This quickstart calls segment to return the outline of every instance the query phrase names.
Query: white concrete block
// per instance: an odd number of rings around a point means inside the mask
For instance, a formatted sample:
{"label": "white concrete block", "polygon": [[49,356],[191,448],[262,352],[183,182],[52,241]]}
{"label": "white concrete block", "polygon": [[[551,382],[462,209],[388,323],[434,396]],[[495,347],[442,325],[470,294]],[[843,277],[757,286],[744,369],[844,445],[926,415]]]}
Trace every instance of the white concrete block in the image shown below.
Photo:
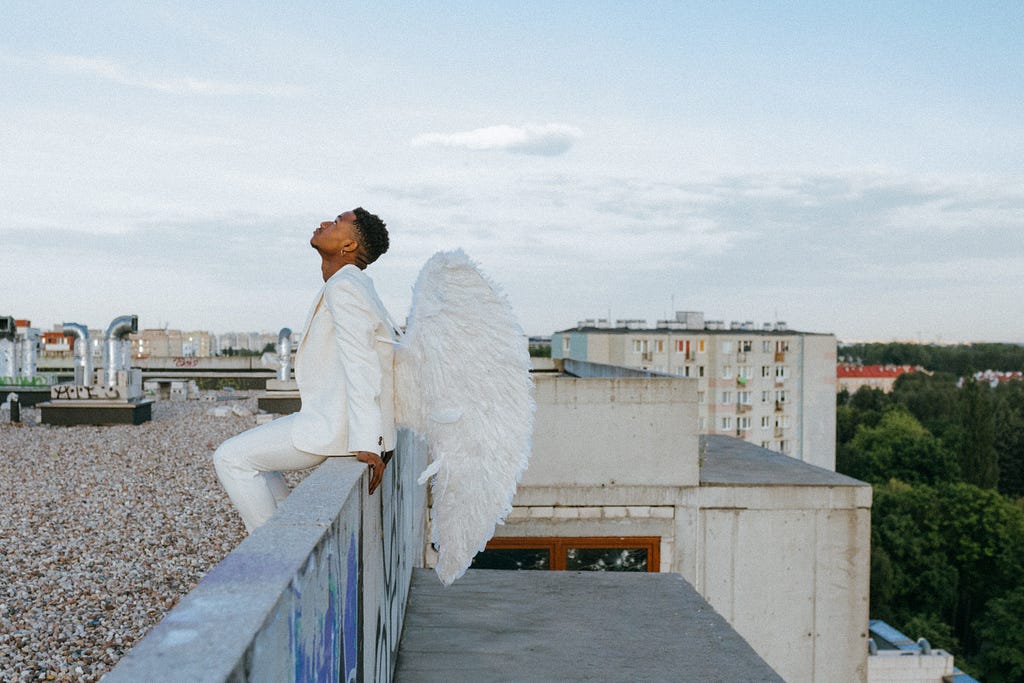
{"label": "white concrete block", "polygon": [[530,517],[535,519],[538,518],[552,518],[555,509],[551,506],[536,506],[530,508]]}
{"label": "white concrete block", "polygon": [[656,506],[650,508],[650,516],[655,518],[668,519],[674,518],[674,507],[666,506]]}
{"label": "white concrete block", "polygon": [[603,510],[599,507],[589,507],[582,507],[578,508],[580,519],[600,519]]}
{"label": "white concrete block", "polygon": [[627,508],[618,506],[607,506],[603,508],[605,518],[623,518],[627,516]]}
{"label": "white concrete block", "polygon": [[577,519],[579,515],[578,512],[578,508],[572,507],[555,507],[553,513],[553,518],[561,520],[568,519]]}
{"label": "white concrete block", "polygon": [[647,518],[651,516],[651,506],[630,506],[626,508],[628,516],[632,518]]}

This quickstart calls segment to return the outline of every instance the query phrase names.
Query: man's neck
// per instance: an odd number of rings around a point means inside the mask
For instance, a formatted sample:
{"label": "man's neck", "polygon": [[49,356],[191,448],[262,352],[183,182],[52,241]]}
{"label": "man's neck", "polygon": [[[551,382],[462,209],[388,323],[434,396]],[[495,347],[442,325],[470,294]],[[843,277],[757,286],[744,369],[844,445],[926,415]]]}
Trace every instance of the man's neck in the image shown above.
{"label": "man's neck", "polygon": [[326,282],[337,272],[346,265],[354,265],[362,270],[366,268],[346,255],[334,255],[330,256],[321,254],[322,261],[321,268],[324,283]]}

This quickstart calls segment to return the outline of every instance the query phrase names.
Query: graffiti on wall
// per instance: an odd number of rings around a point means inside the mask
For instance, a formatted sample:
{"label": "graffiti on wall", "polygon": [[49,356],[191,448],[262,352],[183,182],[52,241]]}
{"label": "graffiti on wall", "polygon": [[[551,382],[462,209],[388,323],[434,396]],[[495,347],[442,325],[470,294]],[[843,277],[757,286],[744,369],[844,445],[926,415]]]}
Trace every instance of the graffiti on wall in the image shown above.
{"label": "graffiti on wall", "polygon": [[411,431],[401,430],[395,461],[398,466],[386,470],[380,504],[382,508],[381,519],[383,528],[382,579],[383,595],[378,608],[375,638],[375,662],[378,680],[392,680],[410,584],[412,570],[422,553],[423,510],[425,510],[425,487],[418,485],[414,479],[425,465],[426,447],[424,442],[415,438]]}
{"label": "graffiti on wall", "polygon": [[118,399],[121,397],[121,393],[117,387],[93,386],[86,386],[66,384],[51,386],[51,399],[58,400],[107,400]]}

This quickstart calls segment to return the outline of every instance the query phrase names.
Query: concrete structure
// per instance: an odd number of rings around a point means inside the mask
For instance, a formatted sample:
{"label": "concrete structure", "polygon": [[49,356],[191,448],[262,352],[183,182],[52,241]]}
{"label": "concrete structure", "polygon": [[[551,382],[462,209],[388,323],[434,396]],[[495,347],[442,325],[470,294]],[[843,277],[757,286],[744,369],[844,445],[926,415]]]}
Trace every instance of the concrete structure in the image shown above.
{"label": "concrete structure", "polygon": [[351,458],[330,458],[301,483],[265,527],[259,528],[221,562],[105,678],[108,683],[263,681],[377,681],[674,680],[678,679],[781,682],[781,678],[677,575],[603,575],[579,572],[557,574],[472,571],[446,589],[431,572],[413,569],[422,562],[425,491],[414,479],[426,464],[424,446],[402,431],[393,465],[389,467],[380,495],[366,496],[366,467]]}
{"label": "concrete structure", "polygon": [[941,649],[932,649],[926,640],[920,639],[915,642],[883,621],[871,620],[869,624],[870,635],[868,665],[868,683],[978,683],[975,679],[955,667],[953,655]]}
{"label": "concrete structure", "polygon": [[[610,546],[646,556],[646,570],[680,573],[784,679],[794,681],[866,681],[871,488],[866,484],[724,435],[700,438],[696,429],[698,381],[665,377],[577,378],[535,373],[537,409],[533,456],[515,498],[513,511],[489,548],[534,548],[551,554],[550,564],[569,566],[580,549]],[[576,363],[574,368],[598,376],[603,366]]]}
{"label": "concrete structure", "polygon": [[471,571],[447,589],[423,569],[413,573],[413,583],[394,681],[398,683],[450,683],[454,681],[675,681],[783,682],[780,678],[679,575],[610,573]]}
{"label": "concrete structure", "polygon": [[[105,334],[103,367],[90,377],[84,377],[84,383],[56,384],[50,387],[50,400],[39,404],[43,424],[69,425],[140,424],[151,419],[152,399],[144,398],[141,369],[131,367],[131,360],[129,336],[137,330],[137,315],[126,315],[115,318],[109,325]],[[76,380],[83,377],[76,360]]]}
{"label": "concrete structure", "polygon": [[426,490],[414,481],[426,464],[425,447],[403,431],[379,494],[367,496],[366,466],[351,458],[330,458],[300,484],[268,523],[256,530],[206,576],[104,679],[107,683],[229,681],[390,681],[393,675],[413,567],[421,564]]}
{"label": "concrete structure", "polygon": [[552,357],[629,368],[696,379],[699,432],[707,434],[727,434],[827,469],[835,469],[836,338],[832,335],[789,330],[783,322],[757,327],[752,323],[705,321],[703,313],[680,311],[674,320],[660,321],[652,328],[643,320],[619,320],[613,325],[605,320],[582,320],[576,327],[552,334]]}
{"label": "concrete structure", "polygon": [[863,365],[848,363],[839,363],[836,368],[838,387],[839,391],[845,390],[851,394],[855,393],[863,386],[875,389],[879,389],[886,393],[892,392],[897,377],[910,372],[926,372],[921,366],[901,365]]}
{"label": "concrete structure", "polygon": [[[644,372],[569,361],[587,379],[550,373],[535,373],[537,409],[533,454],[507,520],[479,560],[486,560],[495,549],[534,552],[536,566],[605,568],[678,573],[697,595],[678,579],[662,577],[615,578],[587,572],[569,572],[558,577],[535,571],[516,576],[515,600],[500,588],[502,580],[473,572],[440,594],[425,576],[412,583],[426,602],[412,600],[407,631],[410,639],[397,650],[400,680],[523,680],[519,674],[539,667],[574,681],[564,662],[580,662],[579,653],[618,668],[586,676],[611,680],[644,680],[643,670],[675,672],[668,680],[715,680],[707,671],[725,672],[716,680],[868,681],[867,642],[871,486],[727,436],[696,433],[698,380],[677,377],[601,376],[602,372],[641,376]],[[380,526],[367,531],[367,516],[383,505],[383,564],[372,572],[387,582],[387,609],[362,607],[362,669],[355,680],[389,680],[395,649],[380,636],[394,638],[402,628],[406,566],[431,563],[432,550],[420,532],[426,491],[411,480],[424,466],[415,445],[402,442],[381,497],[363,497],[363,466],[346,459],[329,459],[288,499],[267,530],[254,533],[159,625],[119,667],[113,680],[247,680],[274,680],[280,669],[309,671],[307,641],[327,650],[353,632],[337,626],[350,602],[337,603],[324,586],[351,585],[350,574],[320,570],[305,584],[309,568],[347,564],[357,555],[366,567],[367,545],[381,538]],[[485,642],[500,670],[484,676],[479,649]],[[356,495],[363,514],[361,533],[352,535],[349,515]],[[714,609],[766,664],[764,669],[710,611]],[[341,655],[342,668],[326,672],[349,681],[351,657]],[[358,569],[363,586],[354,601],[366,600],[371,571]],[[440,648],[453,655],[447,662],[426,655]],[[537,624],[532,616],[547,610],[552,623]],[[645,629],[618,629],[618,623],[644,623]],[[296,610],[313,609],[312,617],[296,618]],[[395,502],[406,511],[387,512]]]}

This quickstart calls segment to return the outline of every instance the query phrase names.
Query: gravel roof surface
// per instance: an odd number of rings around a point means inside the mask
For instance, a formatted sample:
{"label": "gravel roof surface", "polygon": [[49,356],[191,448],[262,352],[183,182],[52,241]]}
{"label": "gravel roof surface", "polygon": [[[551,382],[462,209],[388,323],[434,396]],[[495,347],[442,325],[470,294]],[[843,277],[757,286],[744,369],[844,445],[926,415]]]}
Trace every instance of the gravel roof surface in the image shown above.
{"label": "gravel roof surface", "polygon": [[[155,403],[152,421],[139,425],[57,427],[39,424],[38,409],[22,408],[22,424],[10,424],[8,412],[0,412],[0,681],[96,681],[215,565],[245,537],[244,527],[217,481],[210,456],[223,440],[255,425],[256,398],[239,391],[228,400]],[[212,405],[238,407],[245,415],[214,416],[208,413]],[[299,473],[289,476],[293,484],[303,476]]]}

